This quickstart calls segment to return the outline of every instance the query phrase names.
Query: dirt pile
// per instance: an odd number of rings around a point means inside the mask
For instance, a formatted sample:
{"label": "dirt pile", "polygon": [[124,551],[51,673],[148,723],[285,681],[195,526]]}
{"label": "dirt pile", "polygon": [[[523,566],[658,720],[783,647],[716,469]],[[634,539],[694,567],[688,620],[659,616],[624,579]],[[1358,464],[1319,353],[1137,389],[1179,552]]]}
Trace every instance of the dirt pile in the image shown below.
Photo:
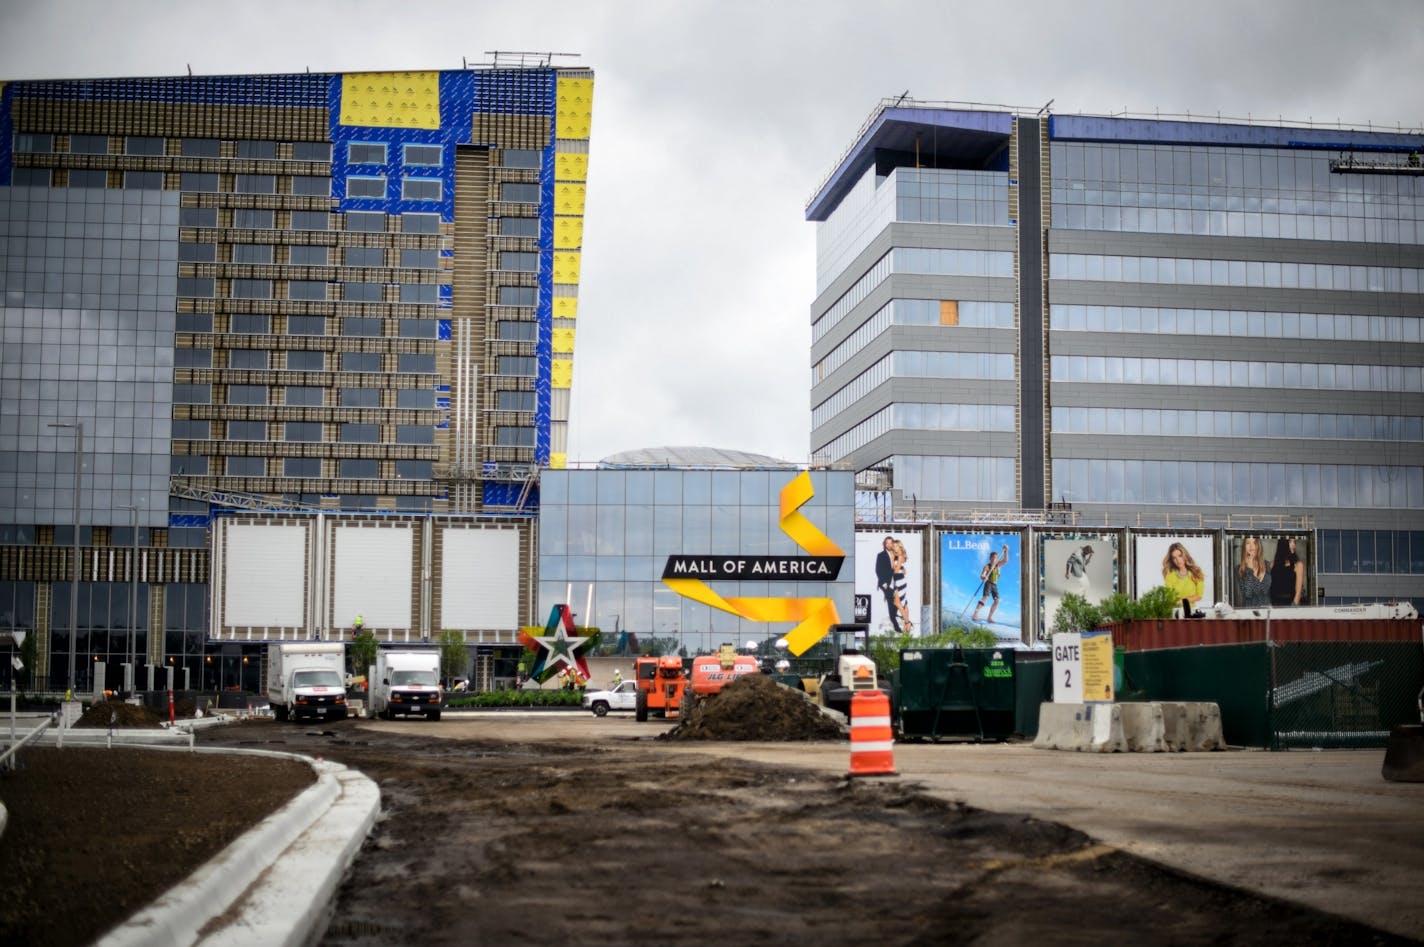
{"label": "dirt pile", "polygon": [[777,683],[763,674],[748,674],[729,683],[720,692],[697,701],[692,712],[673,729],[661,735],[658,739],[784,742],[845,740],[848,732],[844,726],[826,714],[805,694]]}
{"label": "dirt pile", "polygon": [[158,728],[165,719],[148,706],[131,704],[122,701],[108,700],[89,705],[74,726],[84,728]]}

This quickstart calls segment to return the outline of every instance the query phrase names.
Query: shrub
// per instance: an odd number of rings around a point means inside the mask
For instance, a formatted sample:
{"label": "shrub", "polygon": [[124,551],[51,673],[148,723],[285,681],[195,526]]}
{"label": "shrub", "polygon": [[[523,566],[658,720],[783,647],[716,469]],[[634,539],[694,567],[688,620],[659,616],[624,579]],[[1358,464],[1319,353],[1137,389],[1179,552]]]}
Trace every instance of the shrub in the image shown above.
{"label": "shrub", "polygon": [[565,690],[517,689],[492,691],[447,698],[447,707],[452,709],[467,707],[479,708],[564,707],[581,707],[582,692],[578,690]]}

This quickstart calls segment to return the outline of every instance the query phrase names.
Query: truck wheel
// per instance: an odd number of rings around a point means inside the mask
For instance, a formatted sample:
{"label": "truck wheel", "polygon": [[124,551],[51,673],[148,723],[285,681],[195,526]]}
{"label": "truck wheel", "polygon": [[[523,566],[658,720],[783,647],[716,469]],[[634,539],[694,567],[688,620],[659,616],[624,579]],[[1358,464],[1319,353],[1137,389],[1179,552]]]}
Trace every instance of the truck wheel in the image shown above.
{"label": "truck wheel", "polygon": [[427,714],[427,719],[430,721],[439,721],[441,716],[441,711],[437,710],[431,712]]}
{"label": "truck wheel", "polygon": [[647,693],[644,691],[639,691],[636,698],[635,705],[635,719],[639,722],[646,722],[648,718],[648,706]]}
{"label": "truck wheel", "polygon": [[682,720],[686,720],[692,715],[694,707],[695,699],[690,691],[685,691],[681,700],[679,708],[679,716]]}
{"label": "truck wheel", "polygon": [[389,721],[394,721],[395,717],[395,713],[392,709],[388,708],[383,712],[383,718]]}
{"label": "truck wheel", "polygon": [[274,705],[272,709],[273,709],[275,719],[279,722],[286,722],[288,718],[288,708],[283,705]]}
{"label": "truck wheel", "polygon": [[599,700],[592,703],[591,708],[594,715],[600,717],[606,716],[609,710],[607,702]]}

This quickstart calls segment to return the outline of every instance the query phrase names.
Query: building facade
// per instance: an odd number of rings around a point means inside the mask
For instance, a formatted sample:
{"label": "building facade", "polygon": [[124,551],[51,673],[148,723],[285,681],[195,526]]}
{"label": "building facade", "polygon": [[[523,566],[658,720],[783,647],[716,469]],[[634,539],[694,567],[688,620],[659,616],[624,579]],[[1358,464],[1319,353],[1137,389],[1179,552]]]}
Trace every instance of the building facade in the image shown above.
{"label": "building facade", "polygon": [[538,468],[564,465],[591,125],[592,71],[552,67],[545,59],[447,71],[0,82],[0,301],[0,625],[38,633],[40,681],[66,685],[77,659],[81,686],[91,664],[126,659],[199,668],[206,662],[208,531],[214,510],[293,510],[514,518],[532,551]]}
{"label": "building facade", "polygon": [[857,471],[862,487],[883,496],[870,520],[983,518],[1101,530],[1153,527],[1215,530],[1219,547],[1232,531],[1301,532],[1314,543],[1313,590],[1320,604],[1424,596],[1424,175],[1421,132],[1035,114],[887,101],[875,112],[806,208],[817,229],[817,297],[812,306],[812,460]]}

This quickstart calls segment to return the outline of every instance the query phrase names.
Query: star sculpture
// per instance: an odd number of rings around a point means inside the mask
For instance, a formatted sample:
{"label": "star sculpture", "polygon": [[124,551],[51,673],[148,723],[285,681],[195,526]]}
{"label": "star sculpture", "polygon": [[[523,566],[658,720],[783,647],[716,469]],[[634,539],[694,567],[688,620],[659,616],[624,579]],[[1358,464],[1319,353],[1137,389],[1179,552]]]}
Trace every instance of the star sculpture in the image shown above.
{"label": "star sculpture", "polygon": [[598,632],[582,637],[577,637],[572,615],[567,605],[557,605],[552,608],[543,635],[537,635],[538,627],[523,627],[518,635],[520,643],[537,654],[534,667],[529,676],[542,683],[562,669],[578,674],[581,681],[589,680],[590,674],[585,654],[598,642]]}

